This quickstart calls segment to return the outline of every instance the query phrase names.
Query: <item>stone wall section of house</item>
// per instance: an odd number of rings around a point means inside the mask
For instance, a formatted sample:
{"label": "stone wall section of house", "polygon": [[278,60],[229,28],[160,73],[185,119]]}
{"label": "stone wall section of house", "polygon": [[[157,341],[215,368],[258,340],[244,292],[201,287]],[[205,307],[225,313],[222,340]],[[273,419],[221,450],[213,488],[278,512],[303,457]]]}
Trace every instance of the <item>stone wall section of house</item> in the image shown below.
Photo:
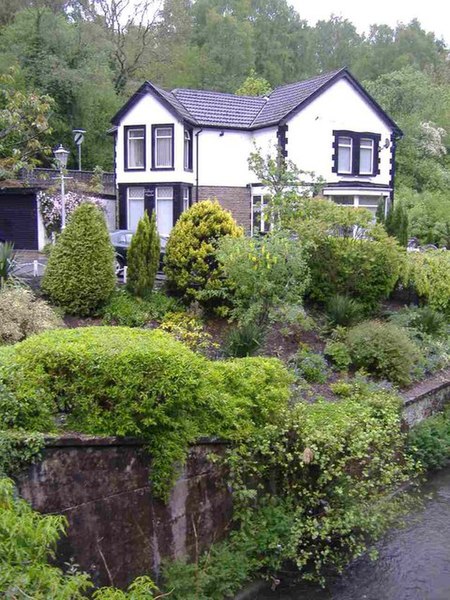
{"label": "stone wall section of house", "polygon": [[[198,201],[216,198],[224,208],[230,211],[238,224],[244,227],[245,232],[249,234],[251,227],[251,193],[249,188],[245,187],[221,186],[199,186],[198,191]],[[193,192],[193,199],[196,200],[196,190],[194,187]]]}
{"label": "stone wall section of house", "polygon": [[60,564],[73,561],[90,574],[95,584],[125,587],[137,576],[151,573],[157,577],[163,559],[187,558],[194,561],[197,554],[224,536],[230,522],[232,509],[231,494],[226,485],[223,469],[209,460],[210,453],[221,454],[224,450],[224,444],[204,442],[191,447],[185,466],[180,471],[167,504],[153,496],[149,477],[151,473],[151,460],[140,442],[124,439],[78,436],[48,440],[41,461],[31,466],[16,479],[19,494],[40,512],[63,514],[68,520],[67,534],[59,543],[57,555]]}

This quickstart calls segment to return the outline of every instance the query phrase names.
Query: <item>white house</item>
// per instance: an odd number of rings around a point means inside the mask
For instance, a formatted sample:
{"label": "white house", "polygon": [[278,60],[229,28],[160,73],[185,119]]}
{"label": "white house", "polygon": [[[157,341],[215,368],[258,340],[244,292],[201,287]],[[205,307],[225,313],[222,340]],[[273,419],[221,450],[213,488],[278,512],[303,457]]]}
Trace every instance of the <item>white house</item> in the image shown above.
{"label": "white house", "polygon": [[119,228],[134,230],[144,211],[156,209],[158,227],[161,235],[167,235],[182,211],[195,201],[216,197],[249,232],[263,229],[263,188],[249,169],[247,160],[255,145],[268,153],[277,143],[283,153],[303,171],[313,171],[326,182],[323,193],[337,202],[376,210],[380,197],[392,199],[394,179],[396,142],[402,135],[401,130],[347,70],[343,68],[308,80],[278,87],[267,97],[236,96],[232,94],[188,89],[163,90],[148,82],[144,83],[112,119],[115,142],[115,167],[119,196]]}

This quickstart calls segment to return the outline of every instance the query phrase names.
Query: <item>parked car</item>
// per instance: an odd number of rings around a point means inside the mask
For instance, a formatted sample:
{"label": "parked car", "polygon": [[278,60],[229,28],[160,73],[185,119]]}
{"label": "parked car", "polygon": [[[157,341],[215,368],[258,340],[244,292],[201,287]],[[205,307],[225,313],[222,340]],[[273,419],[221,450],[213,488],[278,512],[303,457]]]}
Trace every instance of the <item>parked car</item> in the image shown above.
{"label": "parked car", "polygon": [[[122,274],[124,266],[127,266],[127,254],[131,241],[134,232],[130,230],[117,230],[110,233],[110,238],[115,251],[115,269],[118,276]],[[160,245],[161,249],[159,270],[162,270],[163,259],[168,236],[160,236]]]}

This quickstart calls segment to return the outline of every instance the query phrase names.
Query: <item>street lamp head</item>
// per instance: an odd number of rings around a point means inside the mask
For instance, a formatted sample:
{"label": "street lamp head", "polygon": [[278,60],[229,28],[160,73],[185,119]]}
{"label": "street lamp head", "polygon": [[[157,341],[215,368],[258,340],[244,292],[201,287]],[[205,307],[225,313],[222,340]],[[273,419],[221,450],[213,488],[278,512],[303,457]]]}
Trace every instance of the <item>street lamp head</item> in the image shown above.
{"label": "street lamp head", "polygon": [[54,150],[54,155],[61,169],[66,167],[69,153],[69,152],[70,151],[66,150],[61,143],[58,148]]}

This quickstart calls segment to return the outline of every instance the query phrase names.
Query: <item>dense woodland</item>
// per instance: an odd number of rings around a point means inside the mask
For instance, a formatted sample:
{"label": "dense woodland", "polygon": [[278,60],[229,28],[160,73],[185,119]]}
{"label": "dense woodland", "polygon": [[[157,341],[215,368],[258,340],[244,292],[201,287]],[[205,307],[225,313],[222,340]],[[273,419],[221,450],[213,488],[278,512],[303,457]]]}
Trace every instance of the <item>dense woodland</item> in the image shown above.
{"label": "dense woodland", "polygon": [[[48,148],[61,141],[72,150],[72,166],[76,156],[71,134],[73,128],[87,129],[83,152],[84,167],[90,169],[98,165],[106,170],[112,169],[112,139],[107,134],[110,118],[127,97],[147,78],[164,88],[189,87],[258,94],[278,85],[302,79],[346,65],[401,126],[405,134],[398,151],[398,194],[421,215],[419,220],[444,221],[437,234],[426,234],[430,241],[450,242],[450,201],[445,197],[450,183],[448,151],[450,144],[450,70],[449,47],[415,21],[392,28],[383,24],[374,24],[366,35],[360,35],[351,21],[334,16],[311,26],[284,0],[164,0],[160,3],[148,0],[3,0],[0,7],[0,176],[7,177],[17,166],[26,166],[35,159],[44,164],[49,162]],[[433,214],[424,216],[422,207],[424,201]]]}

